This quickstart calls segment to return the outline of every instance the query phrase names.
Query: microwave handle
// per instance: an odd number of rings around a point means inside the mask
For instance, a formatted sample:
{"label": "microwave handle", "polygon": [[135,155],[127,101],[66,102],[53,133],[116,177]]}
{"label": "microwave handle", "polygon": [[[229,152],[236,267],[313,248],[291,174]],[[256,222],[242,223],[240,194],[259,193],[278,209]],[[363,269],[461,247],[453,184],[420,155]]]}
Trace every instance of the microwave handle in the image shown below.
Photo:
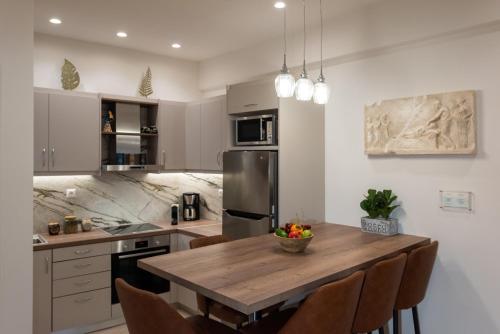
{"label": "microwave handle", "polygon": [[263,128],[265,124],[265,123],[264,119],[260,119],[260,139],[262,142],[265,138],[266,134],[264,132]]}

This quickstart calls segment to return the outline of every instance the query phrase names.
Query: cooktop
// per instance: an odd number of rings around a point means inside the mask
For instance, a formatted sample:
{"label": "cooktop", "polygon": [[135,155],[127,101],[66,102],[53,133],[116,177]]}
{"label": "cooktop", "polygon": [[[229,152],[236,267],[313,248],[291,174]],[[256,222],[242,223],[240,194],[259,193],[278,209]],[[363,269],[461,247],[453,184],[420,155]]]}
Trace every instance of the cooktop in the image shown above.
{"label": "cooktop", "polygon": [[120,235],[131,234],[149,231],[157,230],[161,229],[161,228],[155,225],[149,223],[145,223],[141,224],[130,224],[105,227],[101,229],[108,233],[114,235]]}

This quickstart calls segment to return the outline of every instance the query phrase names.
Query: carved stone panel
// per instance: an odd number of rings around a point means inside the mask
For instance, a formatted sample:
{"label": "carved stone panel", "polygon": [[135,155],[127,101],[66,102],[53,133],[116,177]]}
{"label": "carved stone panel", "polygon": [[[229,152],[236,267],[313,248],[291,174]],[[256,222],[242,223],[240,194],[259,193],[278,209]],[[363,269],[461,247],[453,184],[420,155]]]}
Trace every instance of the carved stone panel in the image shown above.
{"label": "carved stone panel", "polygon": [[456,92],[384,101],[365,107],[365,152],[370,155],[405,154],[474,154],[476,149],[476,124],[475,91],[469,91]]}

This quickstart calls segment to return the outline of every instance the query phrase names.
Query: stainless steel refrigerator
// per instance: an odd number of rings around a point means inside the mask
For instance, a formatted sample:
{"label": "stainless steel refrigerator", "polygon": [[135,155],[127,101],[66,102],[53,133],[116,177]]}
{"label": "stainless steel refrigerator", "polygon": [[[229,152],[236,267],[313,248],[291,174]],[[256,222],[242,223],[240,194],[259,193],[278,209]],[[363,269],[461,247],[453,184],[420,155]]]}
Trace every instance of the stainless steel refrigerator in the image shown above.
{"label": "stainless steel refrigerator", "polygon": [[223,234],[233,239],[238,239],[270,233],[278,225],[278,156],[276,151],[231,151],[223,153]]}

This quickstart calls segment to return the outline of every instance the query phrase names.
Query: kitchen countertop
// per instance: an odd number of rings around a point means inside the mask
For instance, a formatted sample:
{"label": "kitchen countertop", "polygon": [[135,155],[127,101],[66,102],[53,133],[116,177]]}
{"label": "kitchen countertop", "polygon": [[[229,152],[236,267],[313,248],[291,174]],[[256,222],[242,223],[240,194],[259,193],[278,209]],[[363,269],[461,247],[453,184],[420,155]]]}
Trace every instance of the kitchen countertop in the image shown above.
{"label": "kitchen countertop", "polygon": [[199,220],[192,222],[181,222],[177,225],[171,225],[170,222],[154,222],[153,224],[161,227],[161,229],[139,233],[120,235],[112,235],[99,228],[95,228],[91,231],[87,232],[80,232],[72,234],[61,234],[54,236],[44,233],[38,234],[48,243],[37,244],[33,245],[33,250],[36,251],[96,243],[145,237],[175,233],[181,233],[190,236],[196,237],[218,235],[222,234],[222,223],[210,220]]}

